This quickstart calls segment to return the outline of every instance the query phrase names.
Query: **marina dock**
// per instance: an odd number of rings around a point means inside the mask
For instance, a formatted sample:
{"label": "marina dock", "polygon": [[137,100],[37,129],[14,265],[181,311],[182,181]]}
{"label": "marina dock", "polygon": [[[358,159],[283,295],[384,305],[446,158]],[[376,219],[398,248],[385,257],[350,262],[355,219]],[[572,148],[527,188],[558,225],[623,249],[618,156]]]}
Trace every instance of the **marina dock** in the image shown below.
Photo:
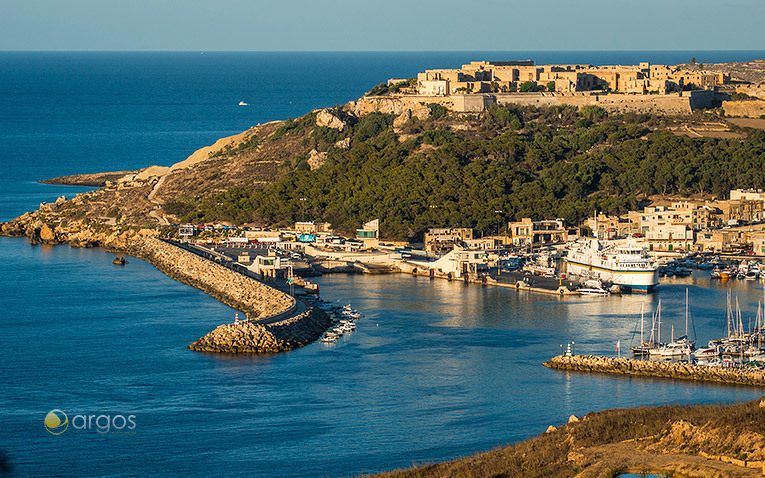
{"label": "marina dock", "polygon": [[737,368],[728,368],[705,366],[676,362],[667,362],[598,356],[582,355],[560,355],[543,364],[545,367],[563,370],[586,372],[653,377],[723,383],[729,384],[761,387],[765,386],[765,371]]}

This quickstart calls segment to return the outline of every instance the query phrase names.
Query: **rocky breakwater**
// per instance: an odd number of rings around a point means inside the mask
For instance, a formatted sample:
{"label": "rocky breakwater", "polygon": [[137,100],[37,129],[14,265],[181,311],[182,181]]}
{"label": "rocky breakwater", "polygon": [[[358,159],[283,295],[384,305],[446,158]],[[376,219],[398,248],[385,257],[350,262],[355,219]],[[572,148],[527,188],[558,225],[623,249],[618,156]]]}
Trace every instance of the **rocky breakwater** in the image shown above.
{"label": "rocky breakwater", "polygon": [[294,298],[280,291],[171,244],[154,238],[145,238],[134,243],[131,253],[151,263],[170,277],[197,288],[226,304],[243,312],[248,318],[237,324],[224,324],[188,346],[191,350],[224,353],[273,353],[290,350],[304,346],[316,340],[332,324],[329,316],[318,308],[298,304]]}
{"label": "rocky breakwater", "polygon": [[27,236],[31,244],[67,244],[77,247],[94,247],[101,246],[116,252],[129,254],[153,264],[156,268],[172,278],[199,289],[226,304],[243,312],[248,318],[234,334],[224,333],[227,326],[222,326],[192,344],[189,348],[196,350],[235,353],[269,353],[288,350],[305,345],[319,338],[330,324],[330,320],[323,312],[301,306],[299,311],[295,299],[282,292],[183,249],[156,238],[157,229],[128,229],[120,232],[119,228],[78,224],[71,224],[65,227],[55,221],[43,221],[39,212],[26,214],[10,222],[0,224],[0,235],[15,236]]}
{"label": "rocky breakwater", "polygon": [[248,320],[235,324],[227,324],[221,325],[203,337],[188,346],[191,350],[209,352],[240,354],[276,353],[290,350],[304,346],[318,339],[321,335],[331,324],[331,318],[319,308],[309,308],[304,312],[280,321],[265,324],[252,320]]}
{"label": "rocky breakwater", "polygon": [[176,246],[155,238],[145,237],[131,242],[127,249],[133,255],[149,262],[170,277],[199,289],[226,304],[241,311],[250,319],[270,317],[290,313],[296,309],[296,300],[284,293]]}
{"label": "rocky breakwater", "polygon": [[657,377],[688,380],[704,381],[753,386],[765,386],[765,372],[753,370],[714,367],[695,365],[686,363],[668,362],[582,355],[557,356],[542,365],[551,368],[576,371]]}

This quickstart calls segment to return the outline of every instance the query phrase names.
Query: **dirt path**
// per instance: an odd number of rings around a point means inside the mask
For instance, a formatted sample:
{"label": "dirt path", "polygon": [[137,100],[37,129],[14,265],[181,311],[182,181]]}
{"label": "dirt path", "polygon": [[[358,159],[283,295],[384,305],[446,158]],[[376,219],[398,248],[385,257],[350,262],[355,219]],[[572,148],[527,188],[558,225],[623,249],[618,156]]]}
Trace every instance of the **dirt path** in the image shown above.
{"label": "dirt path", "polygon": [[696,455],[673,453],[657,454],[642,449],[634,442],[624,442],[614,444],[592,447],[576,451],[580,463],[592,463],[576,476],[576,478],[592,478],[604,476],[611,470],[620,469],[635,473],[658,471],[664,472],[672,470],[686,476],[693,476],[701,478],[722,477],[730,478],[763,477],[762,469],[746,468],[729,463]]}
{"label": "dirt path", "polygon": [[166,175],[162,175],[154,186],[151,192],[147,195],[147,199],[154,205],[154,210],[150,211],[148,215],[158,221],[159,225],[164,226],[169,225],[170,223],[164,214],[160,214],[158,210],[161,210],[162,202],[156,199],[156,195],[159,189],[166,179]]}

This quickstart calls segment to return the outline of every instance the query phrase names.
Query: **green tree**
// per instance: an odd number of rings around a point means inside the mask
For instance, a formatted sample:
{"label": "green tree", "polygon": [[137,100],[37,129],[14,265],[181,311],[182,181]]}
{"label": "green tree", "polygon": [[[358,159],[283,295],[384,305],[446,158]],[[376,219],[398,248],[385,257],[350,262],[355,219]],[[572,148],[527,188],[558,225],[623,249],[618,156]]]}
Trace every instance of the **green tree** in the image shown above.
{"label": "green tree", "polygon": [[448,109],[442,105],[437,103],[429,103],[425,105],[429,108],[431,116],[436,119],[441,118],[448,116]]}
{"label": "green tree", "polygon": [[519,88],[520,92],[532,92],[536,91],[537,87],[537,84],[533,81],[525,81],[519,85]]}
{"label": "green tree", "polygon": [[547,91],[550,92],[555,92],[556,90],[556,86],[555,81],[549,81],[547,84]]}

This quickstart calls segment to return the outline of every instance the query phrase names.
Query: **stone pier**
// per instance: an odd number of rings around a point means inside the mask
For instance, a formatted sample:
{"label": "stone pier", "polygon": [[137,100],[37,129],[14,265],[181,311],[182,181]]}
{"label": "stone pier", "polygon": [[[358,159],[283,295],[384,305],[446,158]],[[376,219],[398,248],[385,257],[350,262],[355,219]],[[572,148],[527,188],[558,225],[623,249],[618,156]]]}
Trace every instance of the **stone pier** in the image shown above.
{"label": "stone pier", "polygon": [[586,372],[606,373],[626,375],[655,377],[713,382],[761,387],[765,386],[765,372],[761,371],[731,368],[713,367],[674,362],[666,362],[597,356],[576,355],[572,356],[557,356],[542,365],[550,368]]}

